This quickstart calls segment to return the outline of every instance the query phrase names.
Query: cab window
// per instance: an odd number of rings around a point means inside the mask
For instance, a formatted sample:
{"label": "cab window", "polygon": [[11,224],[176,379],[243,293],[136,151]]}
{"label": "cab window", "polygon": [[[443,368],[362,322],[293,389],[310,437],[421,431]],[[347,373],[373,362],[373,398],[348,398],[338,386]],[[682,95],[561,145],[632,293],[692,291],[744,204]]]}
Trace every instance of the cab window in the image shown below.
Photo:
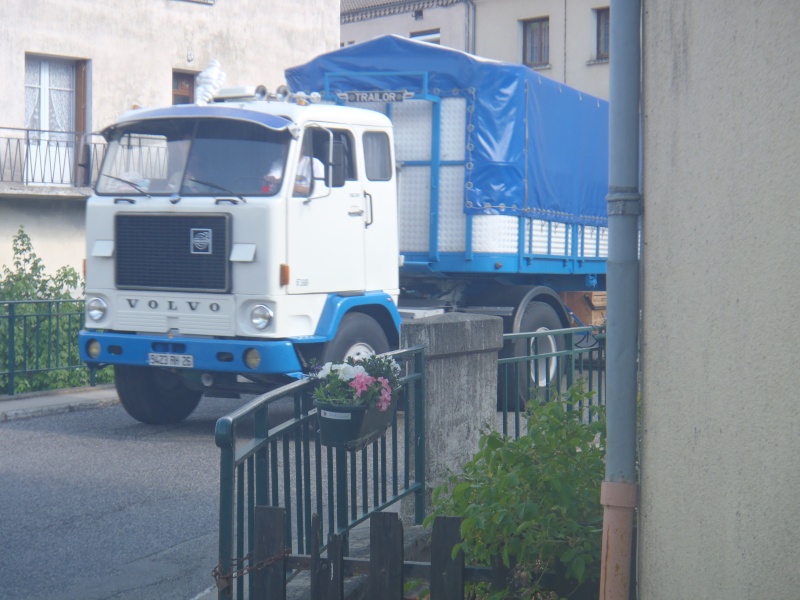
{"label": "cab window", "polygon": [[387,181],[391,180],[392,176],[391,153],[389,139],[388,135],[384,132],[365,132],[363,136],[364,155],[366,172],[367,179],[371,181]]}

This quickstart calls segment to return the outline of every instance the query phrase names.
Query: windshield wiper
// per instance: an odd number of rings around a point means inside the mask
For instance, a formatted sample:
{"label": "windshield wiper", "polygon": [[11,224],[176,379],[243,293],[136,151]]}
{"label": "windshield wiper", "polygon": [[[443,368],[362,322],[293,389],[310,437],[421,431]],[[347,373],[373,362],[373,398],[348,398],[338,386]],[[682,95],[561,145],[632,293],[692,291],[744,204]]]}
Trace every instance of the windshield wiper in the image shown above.
{"label": "windshield wiper", "polygon": [[134,182],[126,179],[104,173],[100,175],[106,177],[107,177],[125,184],[128,185],[140,193],[150,198],[151,198],[150,194],[144,189],[138,185]]}
{"label": "windshield wiper", "polygon": [[214,183],[201,180],[191,177],[185,178],[189,181],[196,183],[219,190],[236,197],[240,199],[243,203],[247,203],[245,198],[241,195],[230,190],[226,188]]}

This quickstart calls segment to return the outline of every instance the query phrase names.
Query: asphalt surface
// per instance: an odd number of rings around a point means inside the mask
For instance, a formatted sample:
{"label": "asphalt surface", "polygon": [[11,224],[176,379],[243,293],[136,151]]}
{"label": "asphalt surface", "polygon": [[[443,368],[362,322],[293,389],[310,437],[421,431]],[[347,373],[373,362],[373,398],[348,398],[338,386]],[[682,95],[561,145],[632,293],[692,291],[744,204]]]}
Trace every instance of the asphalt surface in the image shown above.
{"label": "asphalt surface", "polygon": [[135,600],[142,598],[212,599],[210,568],[216,560],[218,453],[213,440],[215,419],[236,407],[229,401],[210,400],[181,426],[147,427],[131,419],[121,410],[113,385],[54,393],[0,397],[0,452],[5,456],[1,470],[0,503],[5,509],[0,529],[0,599]]}
{"label": "asphalt surface", "polygon": [[[0,396],[0,423],[69,413],[113,406],[119,404],[116,388],[112,384],[93,387],[75,388],[9,396]],[[270,412],[270,417],[277,420],[288,418],[292,412],[292,403],[279,400]],[[209,588],[199,594],[190,593],[184,597],[188,600],[210,600],[217,597],[217,589],[210,585]],[[4,597],[2,591],[0,591],[0,598]]]}
{"label": "asphalt surface", "polygon": [[[0,422],[16,421],[51,415],[56,415],[113,406],[119,404],[116,390],[112,384],[94,387],[79,388],[13,396],[0,396]],[[369,544],[369,528],[364,524],[351,533],[351,552],[353,556],[367,556]],[[287,597],[293,600],[308,600],[308,580],[304,573],[300,575],[287,590]],[[424,548],[426,538],[422,531],[414,528],[407,533],[407,553],[412,556],[418,552],[417,548]],[[348,581],[346,588],[346,596],[352,598],[363,597],[363,589],[366,579],[357,577]],[[181,597],[187,600],[211,600],[217,597],[216,587],[210,586],[200,593],[190,592]],[[272,419],[288,418],[291,414],[291,403],[287,402],[284,406],[276,406],[277,414],[269,414]],[[104,582],[109,591],[119,584],[119,575],[109,574],[110,579]],[[145,560],[140,566],[143,571],[151,572],[154,567]],[[210,531],[208,543],[215,542],[216,531]],[[164,550],[165,553],[171,552],[186,553],[187,549],[182,547],[176,550]],[[153,559],[160,563],[166,561],[165,557],[160,554]],[[98,597],[104,597],[102,590],[96,589]],[[98,585],[105,584],[102,579]],[[133,579],[142,579],[136,575]]]}

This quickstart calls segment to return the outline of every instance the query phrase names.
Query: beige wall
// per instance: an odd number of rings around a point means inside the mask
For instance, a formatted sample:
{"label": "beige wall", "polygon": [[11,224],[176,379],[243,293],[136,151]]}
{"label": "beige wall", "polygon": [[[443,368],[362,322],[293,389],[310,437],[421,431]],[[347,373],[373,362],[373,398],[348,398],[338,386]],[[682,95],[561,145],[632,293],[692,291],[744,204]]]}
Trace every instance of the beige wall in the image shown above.
{"label": "beige wall", "polygon": [[595,64],[596,34],[596,21],[593,9],[611,5],[607,0],[476,0],[476,54],[508,62],[521,62],[523,43],[522,21],[536,18],[549,17],[549,47],[550,67],[536,70],[544,75],[590,94],[608,99],[608,62]]}
{"label": "beige wall", "polygon": [[[339,46],[339,1],[298,0],[290,4],[275,0],[216,0],[214,6],[177,0],[152,0],[144,3],[121,0],[89,2],[82,0],[3,0],[0,4],[0,91],[3,98],[0,127],[25,128],[25,105],[24,71],[26,53],[54,57],[90,61],[89,129],[98,132],[134,105],[158,106],[171,104],[172,72],[176,71],[201,72],[214,57],[220,61],[229,85],[264,84],[273,89],[284,82],[283,70]],[[0,266],[11,263],[11,238],[23,221],[38,253],[49,269],[68,264],[80,270],[83,258],[83,231],[70,220],[62,222],[56,219],[61,213],[41,203],[21,201],[9,184],[0,184]],[[58,200],[70,203],[70,212],[83,205],[80,200]],[[52,189],[54,195],[64,191]]]}
{"label": "beige wall", "polygon": [[[50,195],[32,195],[21,193],[15,198],[6,197],[0,199],[0,278],[4,266],[14,271],[13,260],[13,237],[22,225],[29,237],[35,253],[41,260],[48,274],[54,275],[59,268],[66,266],[74,268],[78,273],[82,274],[85,251],[85,201],[83,197],[73,195],[54,197]],[[46,194],[48,190],[38,189]]]}
{"label": "beige wall", "polygon": [[394,34],[405,37],[410,37],[412,33],[439,29],[441,37],[440,44],[465,51],[467,42],[466,17],[467,13],[466,3],[443,7],[424,9],[422,19],[414,19],[411,13],[406,13],[388,16],[377,19],[343,23],[341,27],[341,40],[344,44],[365,41],[384,34]]}
{"label": "beige wall", "polygon": [[155,0],[145,3],[117,0],[90,2],[79,0],[5,0],[0,6],[0,69],[5,106],[0,126],[24,127],[24,66],[26,53],[89,60],[93,83],[91,97],[92,114],[91,129],[98,130],[114,121],[119,114],[133,105],[151,106],[171,104],[172,69],[200,72],[214,58],[219,59],[231,84],[263,83],[273,88],[283,82],[283,69],[338,46],[338,24],[339,2],[298,1],[288,5],[278,0],[238,0],[234,3],[218,0],[214,6],[176,0]]}
{"label": "beige wall", "polygon": [[[518,63],[522,61],[523,36],[521,21],[548,16],[550,30],[549,43],[550,66],[536,70],[551,78],[593,95],[608,99],[609,62],[596,63],[596,17],[593,9],[610,6],[609,0],[475,0],[474,54],[506,62]],[[411,32],[439,28],[442,34],[441,45],[467,51],[467,41],[472,35],[467,24],[469,9],[467,1],[440,8],[423,10],[423,20],[414,20],[410,12],[341,25],[341,38],[344,43],[365,41],[379,35],[390,33],[409,37]]]}
{"label": "beige wall", "polygon": [[644,1],[644,163],[642,396],[643,400],[640,583],[641,599],[728,598],[744,599],[797,598],[800,587],[798,560],[800,489],[800,412],[797,401],[800,379],[797,363],[800,265],[800,143],[800,85],[797,62],[800,45],[800,12],[796,0],[730,2],[726,0]]}

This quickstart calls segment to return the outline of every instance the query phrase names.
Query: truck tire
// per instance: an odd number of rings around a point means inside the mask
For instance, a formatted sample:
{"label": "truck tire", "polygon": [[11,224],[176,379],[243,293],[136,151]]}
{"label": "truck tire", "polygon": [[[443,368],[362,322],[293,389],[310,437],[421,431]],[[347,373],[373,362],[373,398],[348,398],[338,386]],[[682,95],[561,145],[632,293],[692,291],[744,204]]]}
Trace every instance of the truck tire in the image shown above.
{"label": "truck tire", "polygon": [[[548,385],[558,382],[562,372],[563,359],[553,357],[541,360],[519,363],[517,396],[508,399],[508,408],[523,408],[528,399],[533,398]],[[564,327],[555,310],[546,302],[530,302],[525,309],[519,325],[519,333],[546,331]],[[547,335],[536,338],[531,338],[515,340],[511,346],[505,350],[504,356],[529,356],[535,350],[535,354],[547,354],[564,350],[564,340],[562,335]],[[502,404],[502,395],[498,394],[498,404]],[[536,342],[536,349],[528,347]]]}
{"label": "truck tire", "polygon": [[322,366],[328,362],[341,362],[350,357],[355,359],[364,358],[376,354],[382,354],[390,350],[387,338],[383,330],[375,320],[365,314],[356,312],[346,314],[343,318],[333,339],[325,345],[322,353],[321,362]]}
{"label": "truck tire", "polygon": [[154,368],[120,365],[114,367],[116,388],[122,405],[128,414],[135,419],[146,424],[174,424],[182,421],[194,411],[202,396],[202,392],[189,389],[184,384],[180,376],[171,371]]}

